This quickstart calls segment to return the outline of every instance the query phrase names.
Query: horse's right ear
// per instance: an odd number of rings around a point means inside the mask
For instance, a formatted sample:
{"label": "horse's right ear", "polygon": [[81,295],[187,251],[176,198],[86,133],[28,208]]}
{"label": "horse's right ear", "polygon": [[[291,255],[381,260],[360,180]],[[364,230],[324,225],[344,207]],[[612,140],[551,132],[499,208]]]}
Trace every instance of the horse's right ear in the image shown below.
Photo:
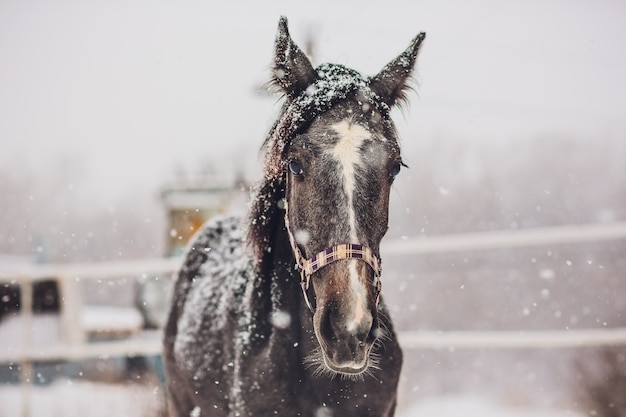
{"label": "horse's right ear", "polygon": [[307,87],[317,80],[318,76],[311,63],[302,50],[294,43],[289,34],[286,16],[282,16],[279,21],[277,36],[275,42],[275,52],[272,79],[272,83],[288,96],[292,98],[305,91]]}

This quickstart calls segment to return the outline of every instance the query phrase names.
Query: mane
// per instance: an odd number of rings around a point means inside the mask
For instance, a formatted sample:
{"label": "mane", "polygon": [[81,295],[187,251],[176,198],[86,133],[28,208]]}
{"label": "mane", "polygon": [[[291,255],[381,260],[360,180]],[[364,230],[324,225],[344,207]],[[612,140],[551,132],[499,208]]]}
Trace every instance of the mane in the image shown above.
{"label": "mane", "polygon": [[[331,109],[334,105],[356,95],[359,100],[372,106],[381,114],[388,127],[393,127],[389,116],[390,108],[370,87],[370,79],[363,78],[357,71],[338,64],[322,64],[316,68],[318,79],[299,95],[293,98],[287,95],[277,120],[269,131],[261,149],[264,153],[263,178],[253,192],[253,197],[248,216],[246,238],[248,246],[252,249],[257,269],[262,268],[270,253],[273,233],[284,213],[278,203],[285,196],[285,174],[286,160],[292,140],[298,134],[306,130],[315,118]],[[277,85],[278,81],[275,77],[269,85]]]}

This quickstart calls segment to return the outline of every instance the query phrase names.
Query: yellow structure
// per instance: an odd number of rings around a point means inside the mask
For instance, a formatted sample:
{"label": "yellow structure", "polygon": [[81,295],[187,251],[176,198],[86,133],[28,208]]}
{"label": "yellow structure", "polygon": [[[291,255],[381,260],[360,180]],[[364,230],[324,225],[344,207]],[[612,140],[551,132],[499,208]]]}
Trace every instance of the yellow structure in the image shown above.
{"label": "yellow structure", "polygon": [[241,176],[228,178],[213,176],[194,181],[182,181],[170,187],[164,188],[161,195],[167,214],[167,233],[166,256],[173,256],[180,255],[191,238],[208,219],[215,216],[241,212],[245,209],[248,195],[248,187]]}

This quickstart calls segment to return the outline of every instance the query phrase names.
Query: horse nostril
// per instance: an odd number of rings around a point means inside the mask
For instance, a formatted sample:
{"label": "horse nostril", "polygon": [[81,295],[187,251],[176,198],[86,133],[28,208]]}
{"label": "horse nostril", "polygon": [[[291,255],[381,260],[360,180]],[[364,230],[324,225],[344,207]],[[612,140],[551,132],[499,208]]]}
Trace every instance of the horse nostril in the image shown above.
{"label": "horse nostril", "polygon": [[363,328],[364,331],[358,336],[360,340],[364,342],[362,343],[372,343],[376,338],[375,336],[377,332],[376,331],[376,327],[374,323],[374,320],[371,320],[366,327]]}
{"label": "horse nostril", "polygon": [[328,305],[323,311],[323,315],[320,322],[320,331],[322,336],[329,341],[338,341],[354,335],[354,332],[347,320],[344,314],[342,314],[340,310],[333,305]]}
{"label": "horse nostril", "polygon": [[380,334],[381,331],[377,326],[373,325],[372,326],[370,330],[367,335],[366,340],[367,342],[372,343],[377,339]]}
{"label": "horse nostril", "polygon": [[372,343],[377,339],[378,339],[381,334],[381,330],[379,326],[378,318],[376,314],[374,314],[372,318],[372,321],[370,327],[366,336],[363,340],[364,340],[368,343]]}
{"label": "horse nostril", "polygon": [[331,340],[335,338],[335,336],[331,315],[332,308],[325,308],[322,312],[322,317],[320,321],[320,332],[323,338],[327,340]]}

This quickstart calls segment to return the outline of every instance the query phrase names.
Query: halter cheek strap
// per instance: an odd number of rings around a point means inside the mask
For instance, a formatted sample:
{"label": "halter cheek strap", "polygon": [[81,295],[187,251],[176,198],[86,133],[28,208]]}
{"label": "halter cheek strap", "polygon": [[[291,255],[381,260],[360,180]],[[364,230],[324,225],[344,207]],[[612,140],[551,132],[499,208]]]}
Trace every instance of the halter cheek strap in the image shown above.
{"label": "halter cheek strap", "polygon": [[358,244],[341,244],[330,247],[308,259],[303,256],[299,248],[289,225],[288,204],[285,198],[285,224],[294,256],[296,261],[295,268],[300,272],[301,278],[301,286],[305,302],[313,314],[315,311],[310,302],[308,296],[307,291],[310,285],[310,278],[312,274],[327,265],[336,261],[343,259],[357,259],[366,262],[372,269],[374,273],[374,280],[376,288],[376,304],[378,305],[381,289],[381,264],[380,260],[369,247]]}

